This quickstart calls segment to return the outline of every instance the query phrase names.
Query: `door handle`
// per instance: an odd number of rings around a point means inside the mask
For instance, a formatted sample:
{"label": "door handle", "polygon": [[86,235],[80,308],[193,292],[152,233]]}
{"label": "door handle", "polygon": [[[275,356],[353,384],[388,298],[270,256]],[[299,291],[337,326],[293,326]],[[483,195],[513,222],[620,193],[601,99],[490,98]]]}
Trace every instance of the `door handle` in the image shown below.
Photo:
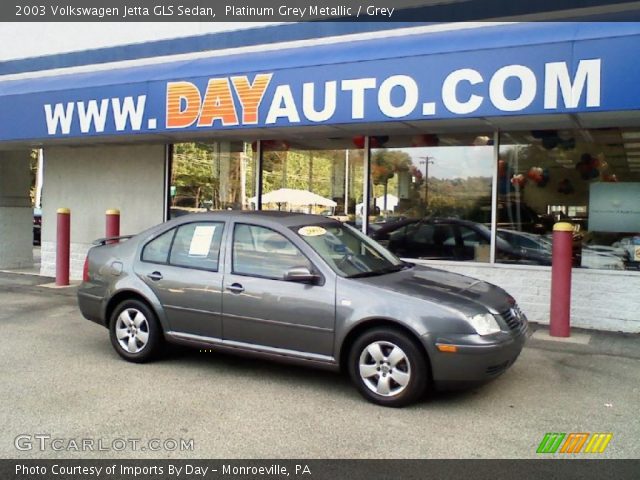
{"label": "door handle", "polygon": [[234,283],[228,286],[227,285],[227,290],[233,293],[241,293],[244,291],[244,287],[240,284],[238,283]]}
{"label": "door handle", "polygon": [[147,275],[148,278],[154,281],[158,281],[162,279],[163,277],[161,273],[157,271],[155,271]]}

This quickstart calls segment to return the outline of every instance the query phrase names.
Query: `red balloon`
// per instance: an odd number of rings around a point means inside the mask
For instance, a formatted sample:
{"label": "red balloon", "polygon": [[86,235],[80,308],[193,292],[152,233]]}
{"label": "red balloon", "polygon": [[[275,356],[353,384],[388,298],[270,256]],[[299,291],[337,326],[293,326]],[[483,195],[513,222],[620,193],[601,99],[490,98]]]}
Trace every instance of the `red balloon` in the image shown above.
{"label": "red balloon", "polygon": [[417,135],[412,138],[412,146],[417,147],[422,147],[427,146],[429,147],[438,146],[439,142],[439,138],[433,134],[420,134],[422,135]]}

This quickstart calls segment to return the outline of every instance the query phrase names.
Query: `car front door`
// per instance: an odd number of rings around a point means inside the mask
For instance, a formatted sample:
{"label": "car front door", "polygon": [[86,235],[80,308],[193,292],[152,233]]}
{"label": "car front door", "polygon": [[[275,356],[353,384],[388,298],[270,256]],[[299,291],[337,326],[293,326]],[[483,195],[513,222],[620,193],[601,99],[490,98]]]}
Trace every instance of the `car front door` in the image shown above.
{"label": "car front door", "polygon": [[233,229],[230,248],[226,255],[227,260],[224,280],[223,299],[223,336],[225,343],[274,353],[326,360],[333,355],[335,312],[335,282],[322,280],[314,284],[284,280],[285,273],[293,267],[305,267],[314,272],[314,266],[295,244],[283,234],[264,226],[236,223]]}
{"label": "car front door", "polygon": [[222,318],[221,320],[223,274],[219,268],[224,222],[194,222],[181,225],[166,232],[147,243],[143,248],[140,261],[136,267],[137,274],[153,291],[162,305],[166,315],[171,333],[221,339],[222,335]]}

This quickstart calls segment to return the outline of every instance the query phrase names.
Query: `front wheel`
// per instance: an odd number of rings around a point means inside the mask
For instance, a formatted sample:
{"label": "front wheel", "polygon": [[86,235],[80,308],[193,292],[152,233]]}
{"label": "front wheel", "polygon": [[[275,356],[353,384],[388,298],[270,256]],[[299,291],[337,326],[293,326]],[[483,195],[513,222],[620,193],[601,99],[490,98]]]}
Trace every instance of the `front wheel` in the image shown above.
{"label": "front wheel", "polygon": [[112,314],[110,322],[110,337],[113,347],[121,357],[129,361],[139,363],[147,362],[156,356],[163,339],[159,323],[154,312],[144,303],[138,300],[130,299],[119,304]]}
{"label": "front wheel", "polygon": [[402,407],[415,401],[424,393],[427,386],[429,377],[427,360],[414,341],[401,331],[384,328],[380,328],[366,332],[357,339],[351,349],[349,357],[349,372],[352,380],[360,392],[367,400],[380,405],[392,407]]}

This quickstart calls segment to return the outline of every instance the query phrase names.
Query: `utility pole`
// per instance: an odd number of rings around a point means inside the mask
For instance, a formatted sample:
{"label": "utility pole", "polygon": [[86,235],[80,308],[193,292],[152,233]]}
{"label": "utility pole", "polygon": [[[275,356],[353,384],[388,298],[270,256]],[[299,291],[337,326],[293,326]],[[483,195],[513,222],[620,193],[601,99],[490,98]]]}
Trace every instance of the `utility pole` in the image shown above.
{"label": "utility pole", "polygon": [[434,164],[435,157],[431,156],[425,156],[423,157],[417,157],[422,160],[420,160],[420,164],[425,166],[424,183],[424,198],[425,200],[424,205],[426,210],[428,203],[428,178],[429,164]]}

